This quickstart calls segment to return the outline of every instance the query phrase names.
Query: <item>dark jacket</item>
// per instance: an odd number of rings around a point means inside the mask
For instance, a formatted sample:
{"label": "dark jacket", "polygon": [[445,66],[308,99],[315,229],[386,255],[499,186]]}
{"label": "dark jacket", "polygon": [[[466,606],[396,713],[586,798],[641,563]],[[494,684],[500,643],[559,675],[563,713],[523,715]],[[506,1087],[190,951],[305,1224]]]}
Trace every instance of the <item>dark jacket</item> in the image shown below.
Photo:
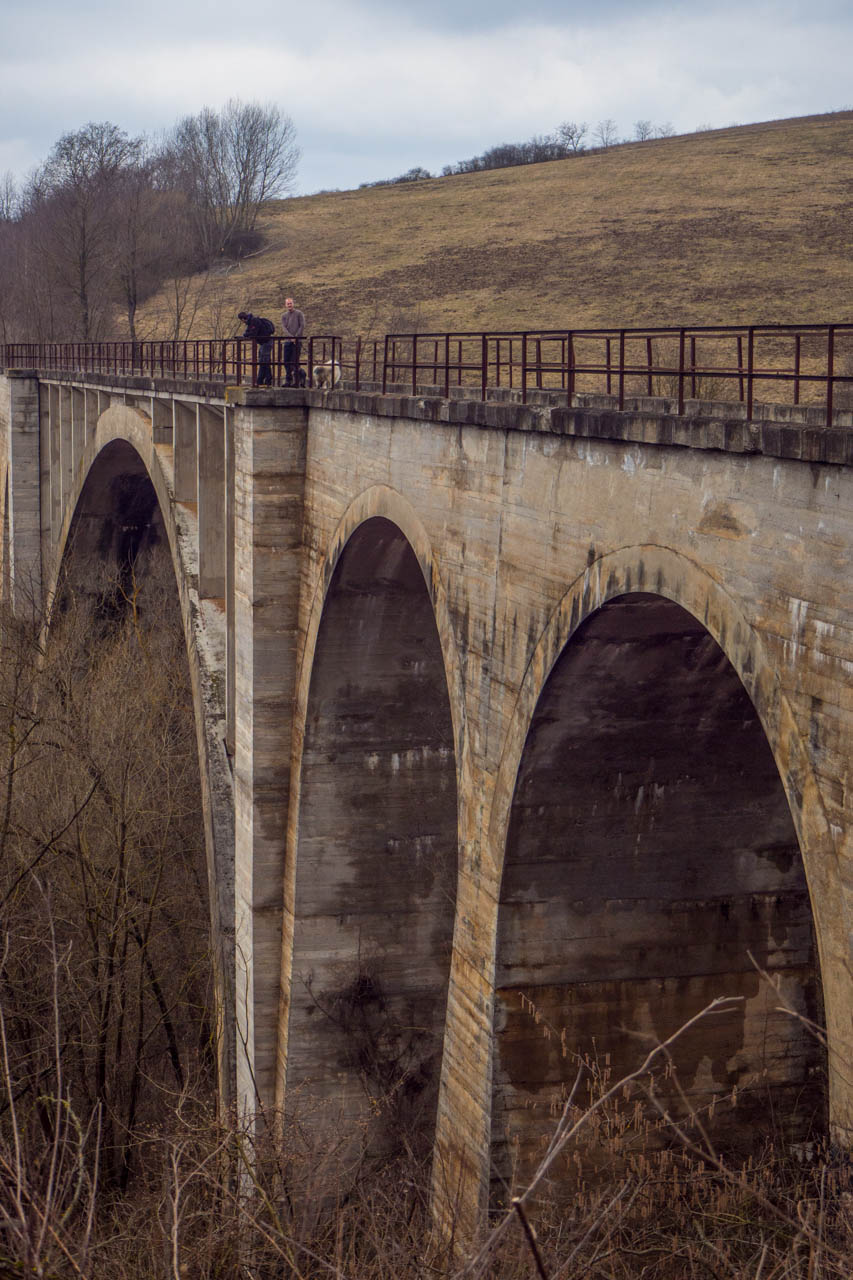
{"label": "dark jacket", "polygon": [[255,316],[249,313],[246,318],[246,328],[242,338],[254,339],[260,343],[264,343],[270,341],[274,333],[275,326],[268,320],[262,317]]}

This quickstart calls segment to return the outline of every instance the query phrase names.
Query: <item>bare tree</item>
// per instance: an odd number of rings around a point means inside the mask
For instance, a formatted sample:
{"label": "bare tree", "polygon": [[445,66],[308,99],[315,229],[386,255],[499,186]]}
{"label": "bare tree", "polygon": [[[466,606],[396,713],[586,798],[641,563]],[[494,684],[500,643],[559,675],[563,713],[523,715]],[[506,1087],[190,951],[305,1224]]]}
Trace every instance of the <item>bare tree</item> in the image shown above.
{"label": "bare tree", "polygon": [[14,176],[10,171],[6,171],[0,178],[0,224],[11,221],[17,216],[19,210],[20,198]]}
{"label": "bare tree", "polygon": [[659,138],[665,138],[675,136],[675,129],[671,122],[667,122],[655,128],[655,136]]}
{"label": "bare tree", "polygon": [[164,158],[175,182],[188,193],[194,214],[200,248],[209,264],[223,253],[240,253],[253,233],[262,202],[287,191],[295,175],[300,154],[292,121],[275,105],[246,104],[232,98],[220,113],[209,108],[179,121],[168,142]]}
{"label": "bare tree", "polygon": [[585,122],[577,122],[570,119],[557,126],[556,137],[559,143],[569,151],[579,153],[585,149],[583,140],[587,136],[589,125]]}
{"label": "bare tree", "polygon": [[594,128],[592,136],[594,141],[598,147],[605,149],[614,145],[618,142],[618,135],[616,123],[612,118],[607,118],[598,122]]}
{"label": "bare tree", "polygon": [[654,137],[654,128],[650,120],[637,120],[634,126],[634,139],[641,142],[646,141]]}
{"label": "bare tree", "polygon": [[115,236],[118,194],[124,172],[139,163],[143,143],[140,138],[131,138],[112,123],[91,123],[58,139],[45,164],[30,182],[25,205],[42,254],[60,288],[74,304],[74,330],[81,339],[90,340],[101,326],[107,309],[110,278],[115,260]]}

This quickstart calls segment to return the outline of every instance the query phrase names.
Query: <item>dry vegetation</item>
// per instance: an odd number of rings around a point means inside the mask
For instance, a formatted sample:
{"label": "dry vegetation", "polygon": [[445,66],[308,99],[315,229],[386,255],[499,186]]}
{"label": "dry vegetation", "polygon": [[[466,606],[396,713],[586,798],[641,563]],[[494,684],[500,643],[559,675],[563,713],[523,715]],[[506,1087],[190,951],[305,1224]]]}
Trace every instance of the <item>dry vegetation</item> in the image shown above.
{"label": "dry vegetation", "polygon": [[[559,161],[368,189],[304,197],[268,205],[259,223],[266,250],[225,274],[209,276],[193,323],[192,337],[225,332],[242,306],[277,319],[285,296],[292,294],[307,312],[311,331],[368,336],[411,328],[447,330],[640,325],[850,321],[853,290],[853,112],[841,112],[624,145]],[[145,307],[145,329],[168,328],[166,301]]]}
{"label": "dry vegetation", "polygon": [[[307,1138],[292,1107],[280,1142],[240,1128],[217,1113],[212,1076],[205,894],[192,709],[170,565],[162,560],[144,577],[132,573],[69,593],[46,652],[37,626],[0,615],[0,1275],[68,1280],[418,1280],[441,1275],[457,1280],[591,1277],[595,1280],[843,1280],[853,1245],[853,1167],[847,1155],[818,1143],[799,1160],[768,1128],[766,1148],[742,1165],[729,1165],[707,1138],[700,1114],[670,1120],[667,1046],[655,1048],[630,1077],[615,1083],[593,1063],[583,1064],[533,1185],[505,1189],[505,1204],[483,1246],[451,1259],[429,1230],[429,1167],[400,1130],[400,1155],[388,1164],[369,1141]],[[397,1083],[389,1080],[384,1104],[392,1107]],[[550,1193],[559,1167],[560,1203]],[[522,1215],[539,1239],[526,1235]]]}

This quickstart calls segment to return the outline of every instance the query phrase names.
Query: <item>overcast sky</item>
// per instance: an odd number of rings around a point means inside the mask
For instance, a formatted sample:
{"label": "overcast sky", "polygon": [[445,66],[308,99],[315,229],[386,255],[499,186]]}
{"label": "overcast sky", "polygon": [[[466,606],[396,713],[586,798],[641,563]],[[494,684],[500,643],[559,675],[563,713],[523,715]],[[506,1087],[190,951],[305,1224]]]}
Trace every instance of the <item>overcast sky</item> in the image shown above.
{"label": "overcast sky", "polygon": [[303,155],[298,176],[298,191],[351,187],[421,166],[433,171],[495,145],[550,132],[563,120],[615,120],[620,136],[630,136],[638,119],[672,123],[677,132],[853,107],[853,9],[848,0],[636,4],[623,0],[529,0],[524,4],[507,0],[312,0],[267,6],[210,0],[153,0],[131,7],[104,0],[0,0],[0,168],[22,176],[43,159],[58,136],[91,121],[111,121],[130,133],[156,133],[205,106],[221,106],[229,97],[277,103],[293,118]]}

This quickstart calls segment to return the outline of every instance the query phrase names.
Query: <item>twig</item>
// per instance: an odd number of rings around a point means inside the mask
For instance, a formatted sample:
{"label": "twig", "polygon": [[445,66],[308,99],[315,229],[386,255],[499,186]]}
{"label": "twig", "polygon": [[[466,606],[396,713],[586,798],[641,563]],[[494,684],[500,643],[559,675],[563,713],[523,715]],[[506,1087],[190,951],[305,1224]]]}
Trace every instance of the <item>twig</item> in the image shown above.
{"label": "twig", "polygon": [[534,1258],[539,1275],[542,1280],[549,1280],[539,1248],[535,1232],[526,1215],[522,1202],[519,1197],[514,1197],[512,1203],[513,1207],[517,1213],[520,1220],[527,1240]]}

